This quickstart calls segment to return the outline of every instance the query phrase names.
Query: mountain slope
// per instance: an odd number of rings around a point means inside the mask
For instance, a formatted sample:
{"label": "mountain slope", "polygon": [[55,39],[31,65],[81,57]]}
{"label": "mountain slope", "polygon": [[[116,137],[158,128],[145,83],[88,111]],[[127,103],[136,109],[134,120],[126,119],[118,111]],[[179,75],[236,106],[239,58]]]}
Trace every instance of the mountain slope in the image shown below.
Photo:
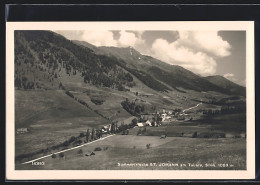
{"label": "mountain slope", "polygon": [[[110,57],[95,54],[91,49],[77,45],[55,33],[47,31],[15,31],[15,37],[16,57],[15,62],[18,66],[16,72],[16,87],[21,88],[27,88],[27,84],[30,84],[30,89],[35,87],[35,78],[33,80],[28,76],[34,76],[29,74],[25,74],[24,70],[30,66],[34,68],[33,70],[41,71],[43,73],[47,73],[47,78],[42,78],[47,80],[51,79],[49,82],[63,80],[58,77],[60,77],[60,73],[64,70],[68,76],[68,81],[72,77],[78,74],[83,78],[85,83],[91,84],[104,87],[115,88],[123,91],[125,88],[134,86],[134,82],[131,74],[123,67],[125,66],[124,61],[120,61],[114,57]],[[167,88],[145,73],[144,75],[140,75],[140,80],[148,86],[157,90],[163,90]],[[45,85],[49,83],[43,83],[40,85]],[[139,72],[134,71],[138,76]],[[150,82],[149,82],[145,79],[150,79]],[[26,77],[23,80],[22,77]]]}
{"label": "mountain slope", "polygon": [[241,95],[245,96],[246,95],[246,91],[245,87],[240,86],[231,81],[227,79],[222,76],[218,75],[214,76],[210,76],[206,77],[203,78],[205,79],[216,85],[220,86],[226,89],[227,89],[231,90],[229,91],[236,95]]}
{"label": "mountain slope", "polygon": [[[29,89],[47,86],[43,88],[50,88],[57,87],[59,82],[64,82],[64,76],[69,81],[75,77],[81,80],[85,83],[95,85],[101,87],[106,87],[119,90],[124,91],[135,86],[135,82],[134,77],[141,81],[146,86],[156,91],[162,91],[176,90],[182,92],[186,90],[203,91],[214,91],[230,95],[234,93],[237,95],[245,95],[243,88],[231,82],[226,81],[222,83],[217,79],[201,77],[182,67],[165,63],[152,57],[143,55],[131,47],[124,48],[110,47],[96,47],[86,42],[78,41],[71,41],[60,35],[49,31],[15,31],[15,38],[16,56],[15,61],[17,65],[15,80],[15,84],[17,88],[25,88]],[[28,71],[28,66],[32,66],[39,72],[40,76],[34,75],[32,70]]]}
{"label": "mountain slope", "polygon": [[214,81],[210,81],[208,78],[204,78],[195,74],[188,70],[187,70],[180,66],[174,65],[170,65],[166,63],[149,56],[142,55],[137,51],[131,47],[124,48],[110,47],[106,47],[102,46],[100,47],[96,47],[83,41],[73,41],[78,44],[86,47],[90,47],[94,52],[98,54],[102,54],[108,56],[112,56],[121,59],[125,62],[127,67],[135,70],[139,70],[146,74],[148,74],[157,80],[158,80],[164,84],[166,84],[172,88],[178,90],[181,88],[191,90],[200,91],[198,92],[205,91],[214,91],[230,95],[235,92],[239,95],[244,95],[243,90],[232,90],[227,86],[222,86],[222,84],[214,83]]}

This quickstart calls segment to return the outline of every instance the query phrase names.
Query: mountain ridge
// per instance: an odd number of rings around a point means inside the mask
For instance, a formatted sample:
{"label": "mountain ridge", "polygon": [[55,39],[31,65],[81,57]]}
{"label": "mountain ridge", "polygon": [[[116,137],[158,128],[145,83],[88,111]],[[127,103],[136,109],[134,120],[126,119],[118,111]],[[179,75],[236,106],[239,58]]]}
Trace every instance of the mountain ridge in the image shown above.
{"label": "mountain ridge", "polygon": [[[130,68],[137,69],[141,69],[145,72],[151,75],[161,82],[165,83],[169,85],[173,88],[178,90],[178,88],[182,88],[187,89],[198,91],[217,91],[222,93],[229,94],[236,93],[234,94],[239,95],[246,96],[242,87],[232,85],[233,88],[231,92],[228,86],[221,86],[221,84],[216,83],[210,78],[200,76],[180,66],[176,65],[171,65],[147,55],[143,55],[131,47],[117,48],[119,47],[109,47],[103,46],[97,47],[90,44],[92,48],[95,53],[101,54],[109,56],[113,56],[123,60],[127,63]],[[74,43],[87,47],[89,43],[82,41],[74,41]]]}
{"label": "mountain ridge", "polygon": [[[133,75],[140,80],[147,86],[157,91],[166,91],[174,89],[178,91],[185,92],[185,89],[201,92],[208,91],[215,91],[229,95],[233,94],[245,96],[245,88],[241,87],[226,79],[225,82],[220,83],[216,78],[210,77],[201,77],[186,69],[180,66],[175,65],[171,65],[150,56],[143,55],[131,47],[122,48],[101,46],[102,47],[97,47],[84,41],[71,41],[56,33],[49,31],[16,31],[18,40],[17,48],[21,46],[22,50],[28,53],[28,60],[33,66],[34,55],[31,51],[33,50],[38,56],[37,56],[42,63],[39,67],[47,65],[47,68],[51,68],[55,78],[61,69],[61,68],[65,68],[66,72],[69,76],[79,72],[83,78],[85,83],[90,83],[94,85],[104,86],[123,90],[134,85],[131,75]],[[18,79],[16,82],[21,84],[21,79]],[[54,72],[59,67],[59,71]],[[26,41],[24,44],[22,40]]]}

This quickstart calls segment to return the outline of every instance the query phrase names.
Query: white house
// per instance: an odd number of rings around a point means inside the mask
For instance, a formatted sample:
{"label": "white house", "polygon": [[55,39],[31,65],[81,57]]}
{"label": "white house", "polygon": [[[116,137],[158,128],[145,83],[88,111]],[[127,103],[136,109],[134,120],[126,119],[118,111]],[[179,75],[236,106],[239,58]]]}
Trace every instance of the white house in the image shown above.
{"label": "white house", "polygon": [[148,120],[146,121],[146,125],[152,126],[151,122]]}
{"label": "white house", "polygon": [[17,130],[17,134],[27,133],[28,131],[28,129],[26,128],[18,128]]}
{"label": "white house", "polygon": [[144,126],[142,122],[138,122],[140,123],[137,123],[138,128],[139,127],[143,127]]}

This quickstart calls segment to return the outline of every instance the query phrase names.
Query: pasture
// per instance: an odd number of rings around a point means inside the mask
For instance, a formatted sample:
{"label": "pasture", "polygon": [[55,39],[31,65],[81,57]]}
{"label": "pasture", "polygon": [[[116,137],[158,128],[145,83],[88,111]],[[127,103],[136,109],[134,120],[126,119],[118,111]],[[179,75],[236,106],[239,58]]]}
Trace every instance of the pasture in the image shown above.
{"label": "pasture", "polygon": [[[146,131],[141,135],[150,136],[159,136],[163,134],[167,134],[167,136],[178,137],[183,133],[183,137],[191,137],[194,132],[197,132],[199,136],[199,134],[203,134],[210,133],[208,134],[217,133],[222,133],[226,135],[226,137],[240,137],[241,135],[245,135],[246,131],[246,115],[241,113],[241,114],[235,113],[237,114],[226,114],[210,116],[203,116],[199,119],[191,121],[180,121],[162,122],[162,126],[156,127],[146,127]],[[136,135],[139,129],[143,130],[144,128],[135,127],[129,131],[129,134]]]}
{"label": "pasture", "polygon": [[[50,157],[40,160],[46,164],[42,166],[35,166],[31,164],[21,165],[16,165],[16,169],[25,170],[106,170],[211,170],[232,170],[230,169],[243,170],[246,166],[246,152],[245,148],[246,142],[245,138],[212,138],[208,139],[202,138],[192,138],[168,137],[165,139],[159,139],[161,137],[153,136],[115,135],[104,140],[95,142],[81,148],[82,150],[82,154],[78,154],[78,149],[69,151],[64,153],[65,157],[61,158],[58,156],[55,158]],[[156,165],[150,166],[119,166],[118,163],[122,164],[126,163],[130,164],[137,163],[156,163]],[[195,164],[202,164],[203,166],[199,168],[195,167],[191,167],[188,163]],[[161,166],[160,163],[169,164],[178,164],[178,166]],[[220,164],[229,164],[230,166],[225,168],[218,166]],[[206,164],[215,164],[215,167],[206,166]],[[96,147],[100,147],[102,151],[95,151]],[[95,155],[91,156],[89,154],[94,151]],[[147,148],[146,144],[150,144],[150,148]],[[179,166],[182,164],[186,164],[186,166]],[[84,155],[88,153],[88,157]]]}
{"label": "pasture", "polygon": [[15,93],[15,121],[16,121],[15,125],[16,129],[24,127],[28,128],[29,132],[22,134],[15,135],[15,156],[22,154],[28,153],[47,148],[65,141],[72,136],[77,136],[82,132],[86,132],[87,128],[98,127],[107,123],[107,121],[77,102],[70,98],[63,92],[59,90],[45,91],[22,91],[16,90]]}
{"label": "pasture", "polygon": [[[78,154],[78,149],[65,152],[65,157],[60,159],[59,155],[55,158],[50,157],[43,159],[45,166],[37,166],[29,164],[25,165],[16,164],[16,169],[21,170],[30,170],[34,169],[43,170],[49,170],[53,169],[58,170],[125,170],[154,169],[165,170],[169,169],[180,170],[196,169],[196,167],[182,166],[160,166],[159,163],[174,163],[179,164],[196,163],[200,164],[211,163],[217,164],[222,163],[228,163],[234,165],[224,169],[245,169],[246,165],[246,138],[239,136],[246,133],[246,118],[244,114],[235,114],[208,116],[200,116],[200,119],[196,119],[192,121],[180,121],[164,122],[162,126],[156,127],[146,127],[146,131],[137,137],[138,127],[129,130],[129,135],[116,135],[104,140],[95,142],[83,147],[82,148],[82,154]],[[77,136],[81,133],[85,133],[88,128],[97,128],[108,124],[108,120],[95,113],[96,110],[104,115],[108,115],[120,121],[124,121],[127,125],[134,117],[128,114],[120,105],[121,100],[125,99],[124,94],[128,97],[134,97],[133,92],[119,92],[116,94],[111,91],[104,96],[104,92],[91,91],[87,88],[81,91],[71,91],[74,96],[83,100],[93,109],[89,109],[68,96],[61,90],[35,91],[24,91],[16,90],[15,95],[16,120],[15,127],[20,128],[25,127],[29,129],[29,133],[19,134],[15,136],[15,156],[45,149],[61,143],[67,140],[72,136]],[[158,164],[154,166],[131,166],[118,166],[118,163],[154,163]],[[104,100],[103,105],[95,105],[91,100],[93,98]],[[203,137],[211,134],[224,133],[225,137],[219,139],[217,134],[213,137],[205,138]],[[96,147],[101,147],[101,151],[96,151],[94,156],[85,156],[85,154],[89,154],[94,151]],[[218,169],[223,169],[220,167],[204,167],[199,170]],[[198,138],[191,138],[194,132],[198,133]],[[159,139],[162,134],[168,135],[165,139]],[[58,148],[50,152],[57,152],[64,148]],[[33,156],[35,158],[45,155],[45,153]],[[152,97],[146,97],[142,100],[149,99]],[[158,100],[152,96],[154,102]],[[23,158],[23,162],[30,159]],[[192,111],[197,111],[199,107]]]}

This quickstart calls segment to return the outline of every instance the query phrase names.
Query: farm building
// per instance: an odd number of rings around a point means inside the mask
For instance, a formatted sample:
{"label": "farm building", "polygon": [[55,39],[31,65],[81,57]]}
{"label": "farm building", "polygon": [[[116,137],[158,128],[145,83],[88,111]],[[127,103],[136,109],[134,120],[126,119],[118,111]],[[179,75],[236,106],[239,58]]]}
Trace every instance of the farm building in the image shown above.
{"label": "farm building", "polygon": [[26,128],[18,128],[17,130],[17,134],[21,134],[29,132],[28,131],[28,129]]}
{"label": "farm building", "polygon": [[139,123],[137,123],[138,128],[139,127],[143,127],[145,125],[141,122]]}
{"label": "farm building", "polygon": [[146,125],[151,126],[152,126],[152,124],[148,119],[146,122]]}

